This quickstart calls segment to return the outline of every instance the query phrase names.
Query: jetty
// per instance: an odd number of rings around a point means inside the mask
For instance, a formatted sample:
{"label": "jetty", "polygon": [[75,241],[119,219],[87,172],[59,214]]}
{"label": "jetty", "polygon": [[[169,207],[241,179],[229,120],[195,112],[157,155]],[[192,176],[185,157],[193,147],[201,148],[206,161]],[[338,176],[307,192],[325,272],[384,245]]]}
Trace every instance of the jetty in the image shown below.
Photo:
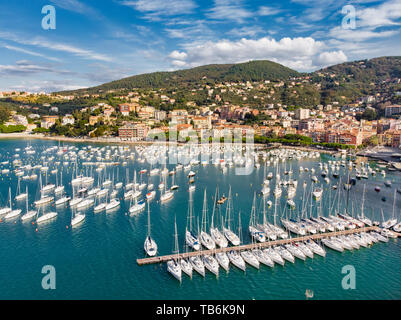
{"label": "jetty", "polygon": [[[209,254],[210,255],[220,252],[239,251],[254,249],[258,248],[261,249],[266,248],[271,246],[282,245],[289,243],[306,241],[311,239],[312,240],[317,240],[334,236],[354,234],[357,233],[373,231],[379,232],[382,230],[376,226],[367,227],[359,228],[348,230],[332,232],[310,235],[299,237],[272,241],[268,241],[261,243],[254,243],[224,248],[218,248],[211,250],[205,250],[197,251],[175,254],[160,256],[145,258],[137,259],[137,265],[144,265],[160,263],[166,262],[173,259],[180,258],[188,258],[194,256],[205,255]],[[401,233],[397,233],[393,232],[398,236],[396,237],[401,237]]]}

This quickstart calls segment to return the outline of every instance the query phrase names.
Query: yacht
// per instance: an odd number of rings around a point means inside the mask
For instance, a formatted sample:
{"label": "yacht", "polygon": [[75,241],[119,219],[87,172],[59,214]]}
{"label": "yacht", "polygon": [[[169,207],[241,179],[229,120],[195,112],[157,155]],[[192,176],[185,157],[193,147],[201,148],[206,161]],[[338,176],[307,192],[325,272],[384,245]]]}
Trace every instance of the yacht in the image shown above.
{"label": "yacht", "polygon": [[174,259],[167,262],[167,268],[168,272],[174,276],[177,280],[181,282],[182,280],[182,270],[180,265],[177,261],[177,260]]}
{"label": "yacht", "polygon": [[133,215],[143,210],[144,210],[145,206],[146,206],[146,202],[142,200],[138,201],[136,199],[134,205],[133,205],[129,208],[129,212],[132,216]]}
{"label": "yacht", "polygon": [[205,275],[205,266],[202,260],[199,256],[193,256],[189,258],[189,260],[194,270],[204,277]]}
{"label": "yacht", "polygon": [[181,282],[182,278],[182,271],[181,266],[178,259],[179,252],[178,245],[178,237],[176,220],[175,218],[175,232],[174,236],[175,240],[175,248],[174,253],[178,254],[176,255],[178,256],[174,259],[168,261],[167,264],[167,269],[175,278]]}
{"label": "yacht", "polygon": [[156,243],[151,237],[151,232],[150,213],[150,205],[148,201],[148,233],[144,243],[144,249],[147,255],[151,257],[155,256],[157,254],[157,250],[158,248]]}
{"label": "yacht", "polygon": [[269,247],[263,250],[263,251],[265,255],[269,256],[271,260],[275,263],[279,264],[282,266],[284,266],[285,262],[284,260],[278,252],[272,247]]}
{"label": "yacht", "polygon": [[186,259],[183,259],[183,258],[179,260],[180,266],[183,272],[189,276],[191,279],[192,277],[193,271],[193,267],[191,263]]}
{"label": "yacht", "polygon": [[244,259],[241,256],[237,251],[232,250],[226,253],[231,263],[238,268],[244,271],[245,271],[246,267]]}
{"label": "yacht", "polygon": [[254,267],[258,269],[259,269],[260,264],[258,259],[257,258],[252,252],[253,251],[247,250],[241,251],[241,256],[244,260],[245,262]]}
{"label": "yacht", "polygon": [[204,255],[203,257],[203,261],[205,268],[217,276],[219,275],[219,265],[215,258],[213,256],[209,255]]}
{"label": "yacht", "polygon": [[229,265],[230,261],[226,253],[224,252],[219,252],[215,254],[216,259],[222,268],[228,272],[229,270]]}
{"label": "yacht", "polygon": [[273,261],[268,254],[264,254],[266,253],[260,249],[253,249],[252,251],[253,255],[257,258],[259,262],[265,265],[270,267],[274,267],[274,263]]}

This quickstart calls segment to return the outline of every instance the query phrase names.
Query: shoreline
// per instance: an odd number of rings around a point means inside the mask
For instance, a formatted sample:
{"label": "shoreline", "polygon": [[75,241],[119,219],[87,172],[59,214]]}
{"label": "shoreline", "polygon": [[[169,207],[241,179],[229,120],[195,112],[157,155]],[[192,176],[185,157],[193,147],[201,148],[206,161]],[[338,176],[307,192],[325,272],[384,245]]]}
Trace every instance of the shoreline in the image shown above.
{"label": "shoreline", "polygon": [[[186,142],[168,141],[164,142],[152,141],[146,141],[142,140],[138,141],[128,140],[122,140],[118,137],[100,138],[93,138],[87,137],[79,138],[60,136],[47,136],[41,133],[34,134],[24,133],[0,133],[0,140],[13,139],[34,139],[56,141],[60,141],[78,143],[91,143],[114,144],[142,145],[165,144],[183,146],[187,144]],[[278,148],[293,149],[303,151],[324,153],[327,154],[334,155],[338,153],[338,150],[317,149],[319,148],[297,146],[281,145],[269,145],[257,143],[254,143],[254,146],[259,149],[271,149]]]}

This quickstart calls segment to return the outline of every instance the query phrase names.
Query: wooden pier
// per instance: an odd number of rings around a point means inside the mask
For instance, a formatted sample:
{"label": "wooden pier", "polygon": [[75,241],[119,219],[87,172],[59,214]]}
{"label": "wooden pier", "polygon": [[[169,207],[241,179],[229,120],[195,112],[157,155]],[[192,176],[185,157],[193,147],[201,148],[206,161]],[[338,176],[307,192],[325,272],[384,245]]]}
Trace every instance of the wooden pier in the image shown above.
{"label": "wooden pier", "polygon": [[[317,240],[333,236],[346,235],[371,231],[376,231],[380,232],[381,230],[379,227],[374,226],[370,227],[366,227],[349,230],[340,231],[332,232],[310,235],[303,236],[301,237],[284,239],[272,241],[267,241],[263,243],[255,243],[238,246],[229,247],[225,248],[217,248],[213,250],[206,250],[183,253],[178,254],[178,258],[186,258],[194,256],[209,254],[211,255],[220,252],[239,251],[253,249],[258,248],[263,249],[272,246],[281,245],[289,243],[310,240],[308,239]],[[138,265],[145,265],[166,262],[175,258],[177,258],[177,254],[170,255],[160,256],[138,259],[137,260]],[[396,233],[394,232],[399,238],[401,235],[400,233]]]}

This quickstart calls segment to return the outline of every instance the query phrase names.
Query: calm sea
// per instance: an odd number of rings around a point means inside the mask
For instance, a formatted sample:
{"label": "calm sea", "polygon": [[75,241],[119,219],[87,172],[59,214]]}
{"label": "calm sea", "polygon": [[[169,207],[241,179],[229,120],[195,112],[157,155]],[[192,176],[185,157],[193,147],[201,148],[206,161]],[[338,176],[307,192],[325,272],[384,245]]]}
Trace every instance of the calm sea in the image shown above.
{"label": "calm sea", "polygon": [[[192,280],[184,276],[181,285],[168,273],[164,264],[138,267],[136,258],[144,257],[143,245],[147,230],[147,215],[145,211],[134,217],[127,215],[129,203],[122,200],[120,208],[117,212],[94,214],[92,208],[86,211],[86,219],[78,228],[66,228],[70,224],[71,212],[67,206],[58,210],[58,218],[46,224],[38,226],[18,220],[0,222],[0,299],[305,299],[305,289],[314,291],[314,299],[401,299],[401,240],[391,240],[387,243],[378,243],[369,248],[339,253],[328,249],[326,258],[316,256],[312,259],[270,268],[263,266],[258,270],[248,266],[245,273],[232,266],[227,274],[221,269],[219,279],[207,272],[205,279],[195,273]],[[216,165],[193,167],[195,172],[194,213],[201,218],[204,188],[207,190],[208,208],[210,217],[216,185],[226,195],[231,184],[233,196],[233,225],[238,226],[238,215],[240,211],[243,229],[242,236],[244,243],[251,242],[247,231],[254,192],[260,192],[264,173],[263,166],[246,176],[236,176],[232,167],[224,174]],[[174,217],[176,216],[181,250],[183,250],[185,229],[188,209],[188,179],[185,171],[178,171],[175,183],[181,186],[172,200],[164,204],[158,202],[160,194],[151,203],[152,236],[157,242],[160,255],[172,253],[174,243]],[[401,174],[388,172],[386,179],[393,181],[391,189],[384,186],[384,178],[379,174],[366,180],[358,180],[351,192],[349,210],[360,213],[363,185],[366,184],[365,213],[376,220],[381,220],[381,208],[385,217],[392,216],[394,188],[401,187]],[[9,160],[11,165],[1,165],[2,169],[11,167],[16,148],[21,148],[20,158],[24,164],[42,164],[41,153],[50,146],[57,146],[58,142],[35,140],[0,140],[0,162]],[[315,168],[319,183],[325,188],[322,209],[326,215],[329,209],[329,200],[335,198],[333,193],[320,175],[318,160],[291,161],[281,164],[281,171],[292,166],[294,178],[299,180],[295,202],[301,207],[303,192],[302,183],[307,180],[309,190],[311,172],[299,173],[299,166]],[[9,174],[0,176],[1,207],[7,205],[9,185],[14,199],[17,187],[17,179],[11,169]],[[107,176],[114,174],[116,180],[124,182],[128,167],[132,181],[134,169],[138,172],[149,165],[129,161],[126,167],[120,166],[117,174],[117,167],[106,169]],[[56,268],[56,290],[42,290],[42,268],[47,264]],[[341,284],[344,276],[341,272],[345,265],[354,265],[356,272],[356,290],[344,290]],[[71,193],[71,178],[74,166],[70,165],[57,167],[62,171],[67,193]],[[27,183],[29,190],[29,202],[33,203],[38,196],[38,181],[24,182],[20,184],[24,191]],[[285,214],[285,191],[277,214]],[[23,151],[28,144],[32,146],[36,154],[28,156]],[[395,205],[396,216],[400,217],[401,194]],[[161,179],[158,175],[149,179],[156,187]],[[322,154],[320,161],[325,163],[333,157]],[[48,174],[48,183],[56,183],[55,175]],[[257,211],[260,218],[261,204],[259,195],[257,201]],[[12,204],[25,210],[25,202]],[[49,172],[54,169],[57,155],[55,159],[49,166]],[[270,221],[273,215],[273,207],[267,211]],[[376,185],[381,186],[380,194],[373,191]],[[87,145],[82,143],[76,145],[79,149]],[[339,182],[330,175],[331,183]],[[220,213],[225,214],[225,205]],[[148,183],[148,177],[144,177],[144,182]],[[267,171],[274,171],[270,166]],[[55,210],[51,207],[45,210]],[[384,203],[382,197],[387,199]]]}

